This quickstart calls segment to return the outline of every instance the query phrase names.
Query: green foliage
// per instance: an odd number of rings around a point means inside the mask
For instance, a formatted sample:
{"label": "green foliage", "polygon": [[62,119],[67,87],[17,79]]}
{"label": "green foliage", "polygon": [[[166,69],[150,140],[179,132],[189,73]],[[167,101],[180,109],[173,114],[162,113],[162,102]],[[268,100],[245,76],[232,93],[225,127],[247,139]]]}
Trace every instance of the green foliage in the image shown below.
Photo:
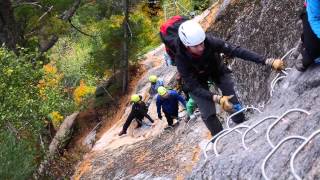
{"label": "green foliage", "polygon": [[199,14],[203,11],[209,7],[210,1],[211,0],[176,0],[174,4],[174,0],[164,0],[163,3],[165,14],[166,17],[169,18],[175,15],[182,15],[189,16],[191,12],[196,12],[194,13]]}
{"label": "green foliage", "polygon": [[130,59],[134,61],[136,61],[137,60],[139,55],[144,54],[151,48],[153,48],[160,44],[159,31],[159,27],[155,26],[155,23],[143,13],[141,9],[136,11],[130,15],[130,24],[132,32],[132,40],[131,38],[129,49],[130,47]]}
{"label": "green foliage", "polygon": [[123,16],[111,16],[111,19],[104,19],[95,24],[98,29],[99,33],[95,43],[92,46],[92,52],[90,53],[92,57],[88,62],[88,66],[92,74],[98,77],[103,77],[105,70],[114,67],[112,66],[118,67],[120,66],[119,61],[121,57],[122,42],[123,32],[121,24],[123,20]]}
{"label": "green foliage", "polygon": [[74,1],[75,0],[41,0],[41,4],[48,7],[52,5],[53,5],[56,12],[63,12],[64,10],[69,8],[69,6],[71,6]]}
{"label": "green foliage", "polygon": [[92,58],[90,54],[92,50],[93,42],[94,40],[87,37],[77,38],[69,38],[60,38],[59,42],[56,45],[51,51],[50,55],[51,59],[55,61],[59,70],[63,73],[64,76],[62,80],[64,87],[74,87],[79,84],[81,79],[86,81],[89,85],[95,84],[96,78],[89,72],[88,67],[88,62],[90,62]]}
{"label": "green foliage", "polygon": [[[12,52],[10,52],[3,48],[0,48],[0,127],[0,169],[8,172],[0,174],[6,177],[13,177],[17,179],[24,179],[34,171],[38,162],[35,162],[36,158],[42,158],[42,153],[39,148],[39,135],[46,134],[45,130],[48,120],[48,115],[54,111],[59,111],[63,116],[68,115],[74,110],[74,105],[72,97],[68,98],[60,81],[62,74],[60,74],[53,68],[50,69],[47,64],[43,69],[41,63],[36,64],[32,61],[40,62],[37,54],[26,50],[27,54],[21,51],[18,57]],[[8,128],[11,132],[17,133],[16,137],[7,132]]]}
{"label": "green foliage", "polygon": [[0,179],[28,179],[32,174],[35,169],[37,164],[35,160],[36,153],[35,144],[31,143],[25,139],[18,139],[11,133],[7,131],[1,131],[0,134]]}
{"label": "green foliage", "polygon": [[[99,80],[107,78],[114,72],[119,71],[122,58],[123,38],[123,18],[122,1],[115,1],[103,0],[82,2],[81,6],[71,20],[74,25],[83,31],[95,37],[88,37],[73,29],[68,23],[60,19],[61,14],[72,5],[73,0],[44,0],[39,3],[44,8],[28,5],[17,6],[14,10],[17,23],[22,29],[23,37],[27,40],[24,44],[27,48],[21,52],[18,56],[8,51],[4,48],[0,48],[0,155],[0,179],[28,179],[35,170],[43,155],[39,144],[39,135],[48,134],[47,126],[50,121],[59,121],[77,109],[81,109],[86,105],[80,102],[93,102],[87,98],[91,97],[94,87]],[[152,16],[143,10],[146,6],[145,1],[140,1],[130,6],[129,37],[129,56],[130,64],[136,63],[140,56],[160,44],[159,27],[164,18],[160,7],[155,8],[157,16]],[[176,14],[185,14],[194,10],[200,11],[208,6],[209,0],[202,1],[198,0],[177,0],[186,9],[180,8],[172,11]],[[40,41],[45,41],[55,34],[59,36],[58,42],[45,57],[40,57],[37,51]],[[107,89],[113,95],[118,93],[122,84],[116,82]],[[103,101],[96,104],[115,103],[109,98],[102,97]],[[13,134],[7,125],[11,125],[18,134]],[[44,14],[50,6],[54,6],[49,13]]]}
{"label": "green foliage", "polygon": [[[97,43],[93,45],[92,57],[90,64],[89,62],[90,69],[94,70],[98,74],[95,74],[101,77],[106,69],[109,69],[115,67],[116,69],[120,67],[120,62],[122,57],[123,37],[123,16],[119,15],[113,15],[108,19],[104,19],[96,24],[99,30],[99,34],[97,39]],[[129,60],[132,62],[136,62],[139,56],[154,47],[160,44],[160,40],[158,36],[158,28],[146,14],[139,10],[140,7],[137,7],[138,10],[130,14],[129,31]]]}
{"label": "green foliage", "polygon": [[193,9],[199,13],[200,13],[209,7],[210,1],[211,0],[192,0],[193,8]]}
{"label": "green foliage", "polygon": [[0,96],[1,102],[5,102],[0,104],[0,127],[3,127],[6,122],[10,122],[14,124],[18,128],[27,128],[31,131],[36,131],[36,132],[40,129],[42,122],[31,124],[29,122],[39,118],[40,113],[38,113],[40,97],[38,96],[38,92],[37,83],[41,77],[41,72],[37,70],[30,61],[34,55],[31,54],[27,55],[22,55],[18,57],[2,48],[1,47],[0,52]]}
{"label": "green foliage", "polygon": [[[24,179],[32,173],[35,169],[35,156],[36,152],[34,144],[36,135],[38,135],[44,126],[43,116],[39,110],[41,106],[41,100],[38,94],[37,82],[41,77],[41,73],[30,61],[36,54],[22,55],[18,57],[4,49],[0,47],[0,102],[0,154],[0,166],[2,179]],[[5,130],[10,124],[16,130],[21,139],[18,140]]]}

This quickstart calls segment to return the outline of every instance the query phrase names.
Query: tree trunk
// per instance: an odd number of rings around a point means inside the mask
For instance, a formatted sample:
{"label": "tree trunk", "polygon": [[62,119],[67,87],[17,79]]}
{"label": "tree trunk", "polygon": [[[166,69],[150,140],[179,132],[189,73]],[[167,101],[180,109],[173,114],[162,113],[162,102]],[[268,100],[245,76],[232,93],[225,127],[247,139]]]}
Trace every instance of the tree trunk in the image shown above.
{"label": "tree trunk", "polygon": [[17,48],[16,50],[17,45],[21,45],[23,41],[23,39],[20,33],[21,32],[16,23],[14,16],[12,5],[10,0],[0,0],[0,43],[3,44],[3,43],[10,49],[17,53]]}
{"label": "tree trunk", "polygon": [[[59,17],[64,21],[69,21],[75,13],[78,8],[79,8],[81,1],[82,0],[75,0],[72,6]],[[56,35],[52,35],[52,37],[46,42],[40,43],[40,50],[42,53],[47,51],[53,47],[58,40],[60,38]]]}
{"label": "tree trunk", "polygon": [[127,91],[128,87],[128,51],[128,14],[129,16],[128,9],[128,0],[123,0],[124,9],[124,13],[125,17],[123,23],[124,35],[123,50],[123,54],[122,65],[123,63],[122,70],[123,74],[122,83],[122,93],[124,93]]}

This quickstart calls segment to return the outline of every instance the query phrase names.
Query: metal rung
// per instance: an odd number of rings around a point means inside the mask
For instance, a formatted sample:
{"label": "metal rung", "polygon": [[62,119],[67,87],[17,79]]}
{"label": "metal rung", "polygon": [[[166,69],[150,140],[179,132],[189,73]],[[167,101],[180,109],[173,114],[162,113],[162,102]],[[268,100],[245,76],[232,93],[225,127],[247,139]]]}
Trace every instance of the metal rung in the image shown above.
{"label": "metal rung", "polygon": [[219,156],[219,154],[217,150],[217,144],[220,139],[225,136],[229,134],[234,131],[238,132],[235,130],[242,128],[249,128],[249,126],[245,125],[239,125],[231,129],[227,132],[218,137],[217,138],[214,143],[214,152],[216,156]]}
{"label": "metal rung", "polygon": [[204,149],[204,154],[206,161],[208,157],[206,151],[208,147],[209,144],[215,139],[224,133],[230,130],[231,129],[225,129],[219,132],[219,133],[212,137],[206,145]]}
{"label": "metal rung", "polygon": [[257,110],[260,114],[261,113],[263,112],[259,109],[253,106],[248,106],[232,114],[228,117],[227,122],[226,124],[227,128],[231,128],[230,127],[229,123],[231,118],[236,115],[244,111],[248,111],[246,110],[251,109]]}
{"label": "metal rung", "polygon": [[274,78],[273,84],[271,84],[270,96],[273,96],[274,88],[277,82],[282,79],[286,78],[288,76],[281,76],[279,77],[275,79]]}
{"label": "metal rung", "polygon": [[310,115],[310,114],[308,111],[301,109],[296,108],[298,109],[293,109],[289,110],[279,117],[275,122],[270,125],[268,129],[266,134],[267,136],[267,140],[269,144],[272,148],[274,148],[274,144],[271,142],[270,137],[270,132],[273,127],[284,117],[288,114],[292,112],[300,112],[304,113],[308,115]]}
{"label": "metal rung", "polygon": [[295,151],[290,159],[290,169],[292,173],[296,179],[301,180],[301,177],[295,172],[294,165],[294,160],[298,153],[310,142],[313,138],[319,134],[320,134],[320,129],[318,130],[313,133],[306,139],[304,143],[299,146],[296,151]]}
{"label": "metal rung", "polygon": [[299,136],[291,136],[286,138],[285,138],[281,141],[279,142],[277,146],[273,148],[271,152],[267,155],[263,161],[261,168],[263,177],[267,180],[269,180],[269,179],[266,174],[265,169],[266,163],[271,156],[277,151],[275,150],[278,150],[283,143],[289,140],[295,139],[304,140],[305,142],[306,138],[305,137]]}
{"label": "metal rung", "polygon": [[282,61],[286,56],[291,55],[291,53],[296,49],[294,48],[293,48],[287,52],[281,59]]}
{"label": "metal rung", "polygon": [[248,148],[245,143],[245,138],[248,132],[252,129],[265,121],[269,119],[276,119],[279,117],[274,116],[271,116],[267,117],[261,120],[253,125],[248,128],[250,129],[247,129],[244,133],[242,137],[242,143],[243,147],[247,150]]}

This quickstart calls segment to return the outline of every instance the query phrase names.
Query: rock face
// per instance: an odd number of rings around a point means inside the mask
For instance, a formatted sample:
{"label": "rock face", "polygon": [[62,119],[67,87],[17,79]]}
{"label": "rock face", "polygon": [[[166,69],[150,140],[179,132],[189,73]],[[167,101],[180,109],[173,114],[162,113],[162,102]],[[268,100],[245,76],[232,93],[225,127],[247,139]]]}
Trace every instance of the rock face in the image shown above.
{"label": "rock face", "polygon": [[[232,0],[234,1],[225,0],[218,14],[219,20],[207,31],[209,31],[233,44],[252,50],[267,57],[282,57],[286,52],[295,47],[300,38],[301,30],[301,24],[299,16],[302,11],[303,4],[302,0],[289,1],[265,0],[249,1],[251,0]],[[250,62],[241,60],[236,58],[233,62],[230,62],[237,83],[236,86],[241,94],[240,99],[246,104],[255,104],[267,101],[269,97],[269,83],[275,74],[271,72],[270,68]],[[289,58],[285,59],[289,67],[293,66],[293,60]]]}
{"label": "rock face", "polygon": [[[288,75],[279,85],[276,89],[271,101],[264,106],[262,113],[256,113],[250,116],[250,120],[244,123],[246,125],[252,125],[262,119],[269,116],[275,116],[279,117],[288,110],[298,108],[309,111],[310,115],[299,112],[292,112],[279,121],[270,131],[270,138],[272,143],[276,145],[283,139],[289,136],[296,135],[307,137],[320,128],[320,113],[319,109],[320,101],[320,67],[312,67],[302,74],[295,70],[289,71]],[[249,149],[245,150],[241,143],[241,135],[237,133],[231,133],[220,140],[217,144],[217,148],[220,155],[216,157],[212,151],[208,150],[209,157],[207,161],[202,158],[190,177],[190,179],[262,179],[262,173],[261,166],[264,159],[272,149],[266,138],[266,132],[269,127],[277,119],[270,119],[255,128],[259,132],[255,133],[252,131],[246,137],[246,144]],[[266,173],[269,178],[280,179],[294,179],[290,171],[289,161],[292,154],[303,141],[301,140],[290,140],[282,145],[271,157],[266,164]],[[320,143],[319,137],[316,136],[298,155],[294,162],[296,171],[300,176],[306,179],[319,179]]]}
{"label": "rock face", "polygon": [[[269,127],[276,119],[269,119],[254,128],[256,132],[250,130],[245,139],[245,143],[248,149],[244,148],[241,142],[242,133],[247,129],[240,129],[240,133],[233,132],[217,141],[217,149],[219,156],[215,155],[211,147],[207,149],[208,159],[202,154],[201,148],[208,138],[208,132],[199,118],[191,123],[189,127],[182,123],[175,129],[170,132],[163,132],[117,148],[95,151],[84,166],[86,170],[78,174],[80,179],[181,179],[185,178],[192,179],[263,179],[262,165],[266,157],[273,149],[266,139],[266,132]],[[270,131],[270,141],[274,147],[283,139],[293,135],[307,138],[314,132],[320,128],[320,67],[311,67],[305,73],[300,73],[294,69],[287,70],[287,75],[281,74],[284,78],[277,82],[272,97],[270,96],[271,84],[277,73],[271,71],[269,67],[241,60],[236,58],[229,62],[233,72],[239,97],[244,105],[253,105],[260,108],[262,112],[253,111],[245,112],[248,120],[241,125],[251,126],[269,116],[279,117],[292,108],[298,108],[308,111],[309,115],[299,112],[292,112],[282,118]],[[267,57],[281,57],[298,44],[301,32],[301,23],[298,18],[303,6],[303,0],[280,1],[276,0],[226,0],[217,14],[218,20],[210,27],[209,31],[233,44],[239,45],[265,55]],[[284,143],[265,163],[265,175],[271,179],[295,179],[290,171],[290,158],[304,140],[292,140]],[[307,144],[296,157],[293,161],[295,172],[304,179],[320,179],[320,134]],[[166,79],[167,83],[172,81],[176,68],[163,66],[159,68],[153,68],[153,63],[147,64],[150,69],[150,74],[156,74]],[[143,95],[148,87],[146,75],[137,85],[137,92]],[[293,67],[296,59],[290,55],[284,58],[289,67]],[[153,103],[150,107],[151,116],[156,118],[155,107]],[[115,141],[125,140],[121,137]],[[147,127],[146,131],[151,131]]]}
{"label": "rock face", "polygon": [[[277,75],[267,68],[253,63],[235,59],[231,64],[237,84],[237,88],[241,99],[247,105],[253,104],[257,106],[263,104],[262,113],[255,112],[251,114],[247,113],[248,121],[242,124],[250,126],[269,116],[280,116],[287,111],[294,108],[299,108],[309,111],[310,115],[298,112],[290,113],[282,119],[270,130],[270,139],[274,146],[286,137],[294,135],[307,137],[320,128],[320,113],[319,109],[320,99],[320,66],[312,67],[302,74],[294,69],[287,71],[288,75],[277,84],[272,97],[269,96],[271,80]],[[229,42],[240,45],[270,57],[281,57],[298,43],[301,32],[301,25],[299,17],[303,1],[278,1],[274,0],[262,1],[244,1],[234,1],[224,10],[224,14],[212,29],[210,30],[220,37],[227,38]],[[272,149],[266,138],[266,132],[269,127],[277,119],[270,119],[255,128],[257,133],[251,131],[246,137],[246,144],[249,149],[245,150],[241,142],[242,135],[233,132],[227,135],[217,142],[217,149],[220,155],[216,156],[211,148],[208,152],[209,156],[207,160],[203,156],[188,179],[263,179],[261,165]],[[292,139],[285,143],[266,161],[265,172],[270,179],[295,179],[290,170],[290,158],[295,150],[302,144],[304,140],[296,140]],[[319,135],[315,137],[294,159],[294,168],[298,175],[304,179],[319,179],[320,144]],[[295,60],[289,57],[285,59],[289,67],[293,67]]]}

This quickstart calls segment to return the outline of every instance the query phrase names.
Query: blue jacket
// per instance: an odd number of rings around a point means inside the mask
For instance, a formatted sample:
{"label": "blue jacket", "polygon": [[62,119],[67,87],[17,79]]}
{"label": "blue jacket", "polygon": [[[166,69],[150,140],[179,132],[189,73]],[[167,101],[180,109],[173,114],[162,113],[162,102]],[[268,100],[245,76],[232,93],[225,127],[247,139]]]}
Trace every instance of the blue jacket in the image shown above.
{"label": "blue jacket", "polygon": [[151,86],[149,92],[151,96],[153,96],[157,94],[157,91],[158,87],[163,86],[164,86],[164,84],[162,80],[156,80],[158,81],[154,84],[151,84]]}
{"label": "blue jacket", "polygon": [[164,113],[165,113],[176,116],[178,115],[178,101],[179,101],[184,105],[182,106],[186,107],[186,102],[184,98],[175,91],[173,90],[168,90],[169,96],[168,98],[162,98],[159,94],[156,99],[157,111],[159,117],[161,114],[161,106],[162,108]]}
{"label": "blue jacket", "polygon": [[306,9],[308,17],[309,25],[310,23],[311,28],[318,38],[320,39],[320,1],[318,0],[306,0],[307,5]]}

